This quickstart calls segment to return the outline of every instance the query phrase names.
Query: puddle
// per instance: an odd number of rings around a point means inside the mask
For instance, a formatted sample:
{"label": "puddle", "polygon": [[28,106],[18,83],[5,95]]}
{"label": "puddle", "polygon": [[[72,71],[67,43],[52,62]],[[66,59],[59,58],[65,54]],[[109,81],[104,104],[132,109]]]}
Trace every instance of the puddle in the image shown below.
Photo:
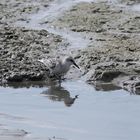
{"label": "puddle", "polygon": [[138,5],[134,5],[130,7],[133,11],[137,11],[140,12],[140,4],[136,4]]}
{"label": "puddle", "polygon": [[121,3],[119,0],[108,0],[108,2],[123,9],[124,10],[138,12],[140,12],[140,3],[129,5]]}
{"label": "puddle", "polygon": [[[14,88],[10,87],[8,88],[0,87],[0,96],[1,100],[0,105],[0,113],[5,115],[0,115],[0,121],[8,127],[12,127],[13,129],[17,129],[24,130],[30,133],[29,137],[38,137],[42,138],[47,137],[56,137],[75,140],[95,139],[98,140],[108,140],[117,139],[121,140],[128,139],[126,140],[138,139],[140,136],[140,128],[139,130],[140,122],[139,120],[140,116],[140,96],[131,95],[127,92],[123,90],[107,91],[96,91],[93,86],[86,84],[81,81],[71,81],[67,82],[63,82],[62,87],[54,86],[48,86],[40,88],[39,87],[21,88]],[[79,96],[69,105],[66,103],[73,99],[77,95]]]}

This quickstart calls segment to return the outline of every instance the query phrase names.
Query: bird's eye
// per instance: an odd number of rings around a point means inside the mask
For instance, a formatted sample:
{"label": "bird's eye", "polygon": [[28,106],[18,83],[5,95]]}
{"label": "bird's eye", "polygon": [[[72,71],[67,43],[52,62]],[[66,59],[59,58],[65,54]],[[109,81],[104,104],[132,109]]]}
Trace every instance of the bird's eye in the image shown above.
{"label": "bird's eye", "polygon": [[73,62],[73,60],[71,59],[68,61]]}

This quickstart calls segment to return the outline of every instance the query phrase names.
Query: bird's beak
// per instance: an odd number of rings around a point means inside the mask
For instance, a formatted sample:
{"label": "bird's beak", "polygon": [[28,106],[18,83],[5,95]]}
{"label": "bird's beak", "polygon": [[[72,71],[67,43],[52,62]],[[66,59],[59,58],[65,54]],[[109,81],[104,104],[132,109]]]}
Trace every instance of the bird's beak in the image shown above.
{"label": "bird's beak", "polygon": [[79,70],[80,68],[74,61],[73,63]]}

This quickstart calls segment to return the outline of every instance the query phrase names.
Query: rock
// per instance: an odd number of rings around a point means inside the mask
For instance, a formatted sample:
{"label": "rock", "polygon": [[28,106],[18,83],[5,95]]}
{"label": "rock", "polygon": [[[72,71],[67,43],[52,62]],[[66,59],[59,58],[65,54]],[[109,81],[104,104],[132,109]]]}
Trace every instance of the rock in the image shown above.
{"label": "rock", "polygon": [[132,94],[136,94],[140,95],[140,77],[137,75],[131,75],[129,76],[124,76],[116,78],[113,82],[115,85],[120,87],[125,90],[126,90]]}
{"label": "rock", "polygon": [[94,88],[98,91],[109,91],[118,90],[122,88],[116,85],[111,82],[95,81],[91,81],[88,83],[94,85]]}
{"label": "rock", "polygon": [[122,88],[128,91],[132,94],[136,94],[140,95],[140,80],[135,80],[137,79],[133,80],[128,80],[123,82],[122,84]]}
{"label": "rock", "polygon": [[28,78],[29,80],[34,81],[40,81],[44,79],[44,74],[42,73],[31,73]]}
{"label": "rock", "polygon": [[115,78],[122,74],[125,74],[123,72],[119,71],[115,71],[111,70],[113,71],[109,70],[111,71],[104,71],[100,72],[100,71],[95,72],[94,77],[93,75],[93,80],[98,80],[106,82],[110,82],[111,81]]}
{"label": "rock", "polygon": [[99,29],[99,28],[95,30],[96,33],[100,33],[105,31],[103,29]]}
{"label": "rock", "polygon": [[6,80],[9,82],[22,82],[23,81],[23,77],[24,76],[20,75],[20,73],[12,73],[11,75],[6,77]]}
{"label": "rock", "polygon": [[24,130],[20,129],[12,129],[14,130],[8,129],[0,129],[0,135],[3,136],[14,136],[19,137],[17,136],[22,137],[28,134],[29,133]]}

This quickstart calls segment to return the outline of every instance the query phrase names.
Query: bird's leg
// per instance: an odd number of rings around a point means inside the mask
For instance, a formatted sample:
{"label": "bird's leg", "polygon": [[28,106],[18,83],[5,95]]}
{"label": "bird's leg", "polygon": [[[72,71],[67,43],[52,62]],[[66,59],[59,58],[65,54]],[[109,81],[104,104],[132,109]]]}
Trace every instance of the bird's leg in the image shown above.
{"label": "bird's leg", "polygon": [[61,78],[62,81],[65,81],[66,79],[63,75]]}
{"label": "bird's leg", "polygon": [[58,81],[59,82],[59,86],[61,86],[62,80],[60,75]]}
{"label": "bird's leg", "polygon": [[58,80],[59,86],[61,86],[62,81],[62,77],[58,75],[55,74],[55,76]]}

